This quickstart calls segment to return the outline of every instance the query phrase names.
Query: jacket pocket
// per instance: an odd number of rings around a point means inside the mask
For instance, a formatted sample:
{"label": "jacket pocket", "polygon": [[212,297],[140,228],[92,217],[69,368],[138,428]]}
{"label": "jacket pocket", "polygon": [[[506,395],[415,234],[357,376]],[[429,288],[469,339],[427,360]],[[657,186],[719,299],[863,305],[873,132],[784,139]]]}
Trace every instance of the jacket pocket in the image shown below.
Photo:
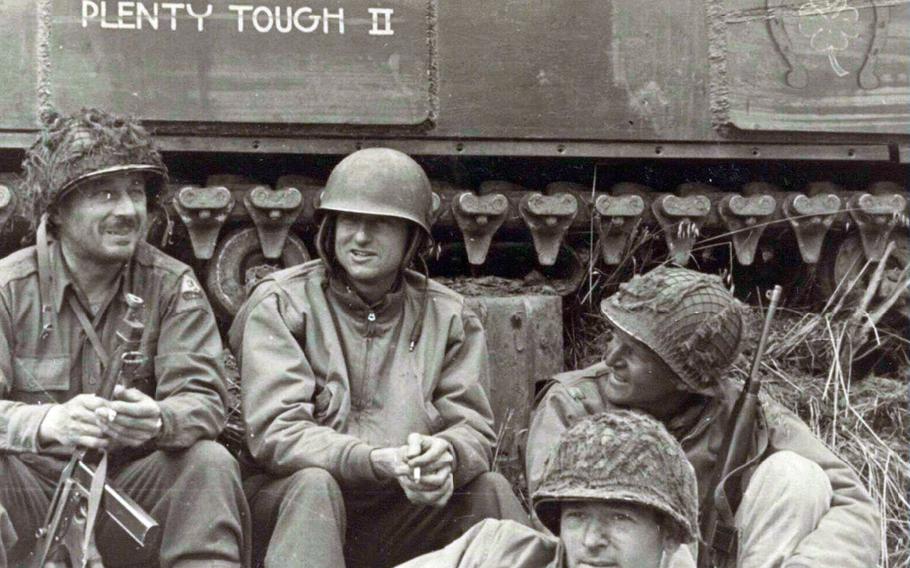
{"label": "jacket pocket", "polygon": [[67,391],[70,386],[70,379],[69,374],[70,360],[69,356],[55,356],[33,357],[15,356],[14,361],[14,389],[19,396],[13,395],[24,402],[33,402],[53,400],[53,392]]}

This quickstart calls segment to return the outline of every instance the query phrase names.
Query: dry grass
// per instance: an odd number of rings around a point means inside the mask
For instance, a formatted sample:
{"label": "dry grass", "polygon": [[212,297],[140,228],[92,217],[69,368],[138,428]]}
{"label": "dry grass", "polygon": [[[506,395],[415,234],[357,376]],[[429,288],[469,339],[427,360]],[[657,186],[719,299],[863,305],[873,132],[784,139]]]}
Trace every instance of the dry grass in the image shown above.
{"label": "dry grass", "polygon": [[[867,265],[852,282],[843,282],[821,310],[813,312],[781,310],[773,326],[761,371],[764,395],[772,397],[800,416],[826,445],[855,469],[880,507],[883,535],[881,568],[910,568],[910,467],[907,455],[910,444],[907,378],[910,374],[906,320],[896,314],[906,311],[908,271],[904,270],[895,282],[899,285],[887,284],[879,291],[883,276],[877,266]],[[591,364],[600,357],[604,325],[593,302],[585,309],[571,315],[567,322],[566,363],[573,369]],[[879,365],[872,374],[860,379],[858,363],[871,352],[888,355],[888,365]],[[734,378],[744,379],[751,365],[748,350],[738,360],[733,369]],[[751,307],[752,329],[760,329],[763,311],[760,307]]]}
{"label": "dry grass", "polygon": [[[831,319],[828,314],[806,314],[788,313],[775,322],[762,370],[764,392],[800,416],[826,445],[855,469],[879,505],[881,514],[884,552],[880,565],[884,568],[910,567],[910,503],[907,498],[910,487],[910,468],[906,453],[910,440],[906,426],[908,417],[906,367],[893,369],[889,376],[872,375],[859,380],[853,376],[853,344],[857,331],[847,318]],[[744,377],[748,370],[744,359],[734,367],[734,374]]]}

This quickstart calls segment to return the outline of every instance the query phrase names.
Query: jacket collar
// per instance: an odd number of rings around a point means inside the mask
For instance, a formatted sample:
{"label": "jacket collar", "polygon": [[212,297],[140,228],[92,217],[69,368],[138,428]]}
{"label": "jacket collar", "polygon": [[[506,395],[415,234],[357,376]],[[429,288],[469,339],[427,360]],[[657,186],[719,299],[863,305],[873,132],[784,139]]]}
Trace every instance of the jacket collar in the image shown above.
{"label": "jacket collar", "polygon": [[[50,239],[47,243],[48,264],[39,263],[39,280],[46,283],[50,292],[50,299],[55,313],[60,313],[64,301],[67,288],[72,286],[72,291],[80,297],[80,301],[86,301],[81,297],[82,293],[77,286],[71,271],[63,257],[60,242],[55,239]],[[114,284],[113,290],[119,290],[125,282],[132,282],[132,261],[125,263],[120,270],[118,277]]]}
{"label": "jacket collar", "polygon": [[396,286],[379,301],[371,305],[366,303],[347,282],[345,278],[330,271],[328,279],[329,287],[329,293],[347,313],[357,316],[364,316],[370,313],[374,314],[377,322],[383,322],[395,319],[402,309],[405,301],[405,291],[406,285],[403,277],[400,277]]}

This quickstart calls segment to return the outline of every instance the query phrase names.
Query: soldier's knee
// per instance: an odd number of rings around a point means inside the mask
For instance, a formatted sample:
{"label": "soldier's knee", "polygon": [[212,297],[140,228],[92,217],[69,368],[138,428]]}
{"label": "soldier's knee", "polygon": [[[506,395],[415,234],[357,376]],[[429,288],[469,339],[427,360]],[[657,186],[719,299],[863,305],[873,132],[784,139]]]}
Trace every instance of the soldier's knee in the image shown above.
{"label": "soldier's knee", "polygon": [[210,440],[200,440],[184,451],[183,460],[195,468],[202,468],[215,471],[235,471],[239,474],[239,465],[225,447],[218,443]]}
{"label": "soldier's knee", "polygon": [[748,486],[744,500],[754,499],[769,500],[785,503],[796,510],[814,510],[829,507],[833,492],[829,479],[818,464],[791,451],[780,451],[772,454],[757,467]]}
{"label": "soldier's knee", "polygon": [[305,493],[317,495],[323,495],[329,498],[341,498],[342,495],[340,487],[334,477],[327,470],[320,468],[312,467],[299,470],[289,476],[289,493],[294,493],[298,494]]}
{"label": "soldier's knee", "polygon": [[468,487],[472,492],[484,495],[494,494],[498,495],[512,492],[511,486],[507,479],[501,474],[494,472],[484,472],[469,483]]}

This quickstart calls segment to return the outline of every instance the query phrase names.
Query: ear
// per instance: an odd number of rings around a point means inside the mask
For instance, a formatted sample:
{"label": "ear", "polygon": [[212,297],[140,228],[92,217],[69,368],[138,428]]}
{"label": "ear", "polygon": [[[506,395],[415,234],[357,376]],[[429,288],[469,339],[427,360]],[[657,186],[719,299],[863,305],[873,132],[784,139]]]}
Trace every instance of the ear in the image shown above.
{"label": "ear", "polygon": [[57,205],[52,206],[47,209],[47,214],[48,220],[51,224],[55,226],[59,226],[61,217],[59,210],[59,204],[55,204]]}
{"label": "ear", "polygon": [[660,564],[660,568],[669,568],[679,566],[695,566],[696,564],[692,551],[687,546],[683,546],[669,535],[663,535],[663,547]]}

